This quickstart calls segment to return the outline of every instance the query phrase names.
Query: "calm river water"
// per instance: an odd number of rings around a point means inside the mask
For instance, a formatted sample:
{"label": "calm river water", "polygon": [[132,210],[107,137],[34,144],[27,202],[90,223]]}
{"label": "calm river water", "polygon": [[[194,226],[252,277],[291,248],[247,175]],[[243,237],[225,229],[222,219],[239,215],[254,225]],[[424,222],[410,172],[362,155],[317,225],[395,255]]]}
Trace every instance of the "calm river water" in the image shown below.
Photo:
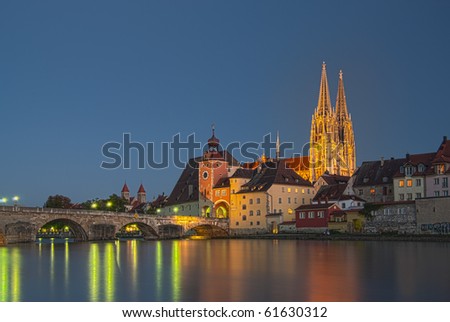
{"label": "calm river water", "polygon": [[429,242],[366,242],[274,240],[184,240],[162,241],[131,241],[11,245],[0,248],[0,301],[450,301],[450,244]]}

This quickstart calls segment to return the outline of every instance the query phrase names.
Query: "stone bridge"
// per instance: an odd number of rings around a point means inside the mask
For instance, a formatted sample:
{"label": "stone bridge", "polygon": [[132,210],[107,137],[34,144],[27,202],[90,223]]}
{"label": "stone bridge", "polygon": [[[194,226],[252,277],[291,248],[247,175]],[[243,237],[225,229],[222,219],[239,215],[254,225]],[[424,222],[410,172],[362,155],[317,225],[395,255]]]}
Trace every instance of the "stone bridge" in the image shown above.
{"label": "stone bridge", "polygon": [[0,245],[14,243],[35,241],[39,229],[47,224],[57,223],[67,226],[76,241],[105,240],[114,239],[122,227],[131,224],[136,224],[141,231],[145,239],[153,239],[176,238],[188,235],[196,235],[210,237],[223,237],[228,235],[229,223],[227,219],[209,218],[190,216],[156,216],[152,215],[97,211],[69,209],[35,208],[12,206],[0,207]]}

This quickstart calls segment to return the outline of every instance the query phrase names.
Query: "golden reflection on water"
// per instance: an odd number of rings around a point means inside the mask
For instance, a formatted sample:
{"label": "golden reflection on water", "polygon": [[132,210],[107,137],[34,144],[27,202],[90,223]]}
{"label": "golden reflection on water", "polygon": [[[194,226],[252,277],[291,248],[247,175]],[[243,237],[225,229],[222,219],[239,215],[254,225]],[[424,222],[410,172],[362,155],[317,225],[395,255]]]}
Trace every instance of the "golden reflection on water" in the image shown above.
{"label": "golden reflection on water", "polygon": [[6,248],[0,248],[0,280],[1,288],[0,301],[4,302],[7,301],[11,301],[16,302],[21,300],[21,268],[22,260],[20,252],[17,248],[10,249]]}
{"label": "golden reflection on water", "polygon": [[114,249],[114,245],[110,243],[105,245],[104,266],[105,272],[104,276],[105,290],[105,301],[114,301],[115,297],[115,262]]}
{"label": "golden reflection on water", "polygon": [[173,241],[172,246],[172,260],[171,275],[172,285],[171,283],[172,291],[172,301],[179,301],[180,299],[181,278],[180,271],[181,260],[180,259],[180,243],[177,241]]}
{"label": "golden reflection on water", "polygon": [[99,265],[100,265],[98,257],[99,257],[99,251],[97,242],[90,245],[89,258],[90,263],[89,272],[89,295],[90,293],[89,300],[92,301],[99,301],[99,279],[100,269]]}
{"label": "golden reflection on water", "polygon": [[157,240],[156,244],[155,257],[155,264],[156,282],[155,280],[156,286],[156,297],[158,300],[161,299],[162,294],[162,290],[163,276],[162,277],[163,269],[163,259],[162,246],[162,242]]}

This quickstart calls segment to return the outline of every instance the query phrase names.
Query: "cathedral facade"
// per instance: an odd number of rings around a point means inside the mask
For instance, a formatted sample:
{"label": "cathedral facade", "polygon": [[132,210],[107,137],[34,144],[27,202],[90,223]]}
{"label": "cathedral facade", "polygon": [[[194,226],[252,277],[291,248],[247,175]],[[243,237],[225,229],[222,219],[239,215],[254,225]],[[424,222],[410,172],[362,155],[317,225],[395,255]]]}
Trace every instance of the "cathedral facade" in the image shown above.
{"label": "cathedral facade", "polygon": [[310,170],[310,181],[317,181],[322,174],[326,173],[346,176],[350,176],[354,173],[356,165],[356,154],[353,128],[351,116],[348,112],[345,95],[342,70],[339,74],[338,90],[335,108],[333,108],[331,102],[326,70],[326,64],[323,62],[318,103],[312,116],[310,142],[309,162]]}

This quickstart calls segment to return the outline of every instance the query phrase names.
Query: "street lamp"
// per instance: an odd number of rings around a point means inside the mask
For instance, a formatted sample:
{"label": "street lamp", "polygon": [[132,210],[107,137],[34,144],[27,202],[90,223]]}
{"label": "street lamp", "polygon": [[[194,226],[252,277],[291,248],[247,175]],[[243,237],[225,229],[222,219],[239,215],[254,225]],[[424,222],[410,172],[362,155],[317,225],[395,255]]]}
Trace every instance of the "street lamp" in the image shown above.
{"label": "street lamp", "polygon": [[0,199],[0,203],[2,203],[6,204],[8,200],[6,197],[4,197]]}
{"label": "street lamp", "polygon": [[92,203],[91,206],[92,209],[97,209],[98,205],[97,203]]}
{"label": "street lamp", "polygon": [[110,201],[109,200],[106,204],[107,209],[108,208],[111,208],[113,205],[114,204]]}
{"label": "street lamp", "polygon": [[19,199],[19,195],[18,197],[17,195],[13,197],[12,200],[14,201],[14,205],[18,205],[17,204],[20,198]]}

